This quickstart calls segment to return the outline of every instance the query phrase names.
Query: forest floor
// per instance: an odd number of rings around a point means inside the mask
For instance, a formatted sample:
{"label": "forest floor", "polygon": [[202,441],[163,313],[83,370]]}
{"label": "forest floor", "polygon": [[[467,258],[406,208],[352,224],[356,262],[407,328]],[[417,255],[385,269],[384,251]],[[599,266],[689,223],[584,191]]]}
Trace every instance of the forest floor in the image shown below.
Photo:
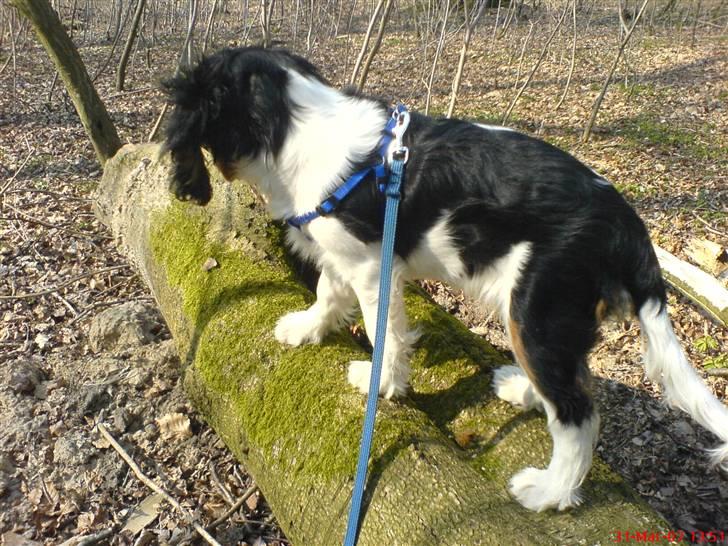
{"label": "forest floor", "polygon": [[[100,411],[104,409],[109,429],[140,465],[208,525],[248,490],[253,492],[242,508],[214,529],[223,544],[286,544],[263,498],[214,433],[195,413],[182,393],[173,343],[146,287],[115,249],[110,233],[94,216],[91,195],[101,171],[87,138],[46,54],[31,39],[0,76],[0,533],[9,541],[20,536],[42,544],[78,544],[78,538],[113,529],[101,542],[114,544],[199,543],[182,517],[159,505],[94,428]],[[550,51],[505,125],[542,137],[572,153],[614,183],[638,210],[656,242],[683,259],[689,241],[698,236],[728,248],[728,45],[725,39],[699,30],[694,38],[662,29],[636,38],[606,98],[589,144],[579,144],[580,134],[617,47],[616,26],[596,19],[579,33],[575,73],[563,106],[555,108],[564,88],[570,60],[569,33]],[[659,400],[659,388],[647,380],[640,365],[640,332],[635,321],[607,325],[590,359],[603,423],[597,452],[678,530],[728,530],[728,479],[708,467],[705,449],[716,445],[716,438]],[[538,55],[541,44],[534,36],[521,63],[519,54],[530,27],[525,22],[512,28],[507,48],[482,31],[472,43],[455,115],[485,123],[501,123],[504,111]],[[144,141],[164,102],[157,88],[160,77],[173,73],[179,42],[161,42],[150,49],[149,65],[141,52],[132,59],[125,93],[113,90],[113,70],[102,69],[111,45],[99,40],[80,49],[104,101],[124,142]],[[393,32],[386,36],[365,90],[423,111],[428,67],[415,33]],[[697,371],[728,366],[728,334],[685,299],[670,292],[668,308],[679,337]],[[436,299],[501,350],[508,351],[501,325],[471,302],[441,285],[427,284]],[[316,43],[308,54],[335,86],[345,85],[356,51],[347,37]],[[455,40],[444,52],[433,90],[431,114],[445,112],[459,46]],[[706,376],[709,388],[728,404],[728,379]],[[133,330],[113,331],[114,310],[127,315]],[[0,50],[0,67],[8,53]]]}

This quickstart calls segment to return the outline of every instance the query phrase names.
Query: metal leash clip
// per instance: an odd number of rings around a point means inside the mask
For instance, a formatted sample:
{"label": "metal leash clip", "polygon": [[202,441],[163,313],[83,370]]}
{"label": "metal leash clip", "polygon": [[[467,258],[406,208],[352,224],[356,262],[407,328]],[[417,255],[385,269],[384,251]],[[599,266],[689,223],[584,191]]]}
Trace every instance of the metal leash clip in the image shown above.
{"label": "metal leash clip", "polygon": [[390,163],[395,159],[407,163],[409,156],[409,148],[403,145],[403,136],[410,122],[410,115],[407,110],[399,111],[395,110],[392,117],[396,117],[396,122],[391,131],[394,137],[394,145],[391,147],[388,159]]}

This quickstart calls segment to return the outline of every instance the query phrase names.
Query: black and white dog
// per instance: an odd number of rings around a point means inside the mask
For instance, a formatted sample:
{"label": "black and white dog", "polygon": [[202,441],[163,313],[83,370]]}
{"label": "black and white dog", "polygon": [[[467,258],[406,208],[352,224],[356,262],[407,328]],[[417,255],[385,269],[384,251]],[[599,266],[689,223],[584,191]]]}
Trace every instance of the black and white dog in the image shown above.
{"label": "black and white dog", "polygon": [[[638,315],[646,340],[646,375],[662,385],[666,398],[720,438],[722,445],[711,452],[713,463],[728,468],[728,409],[711,394],[686,360],[667,316],[665,290],[646,228],[633,210],[609,183],[573,157],[540,140],[503,128],[413,114],[403,142],[410,149],[398,221],[394,279],[380,394],[388,398],[406,393],[410,371],[408,360],[416,335],[408,329],[402,295],[404,282],[411,279],[438,279],[461,289],[500,312],[519,366],[505,366],[495,372],[494,385],[498,397],[525,408],[542,407],[553,439],[553,456],[546,469],[526,468],[512,478],[509,489],[521,504],[533,510],[564,509],[580,503],[579,488],[590,468],[599,419],[590,392],[587,356],[603,316],[629,307]],[[284,51],[244,48],[223,50],[164,84],[174,106],[165,141],[174,163],[173,190],[177,197],[204,204],[211,198],[211,187],[201,148],[209,149],[218,168],[228,180],[243,179],[255,187],[274,218],[284,220],[315,210],[351,173],[382,160],[376,154],[389,113],[382,101],[333,89],[308,61]],[[370,338],[375,327],[384,199],[373,176],[360,184],[330,212],[297,229],[289,227],[287,237],[293,249],[321,269],[316,302],[310,309],[282,316],[275,329],[275,338],[290,345],[319,342],[326,334],[350,321],[358,301]],[[368,391],[371,362],[357,361],[350,363],[348,381],[364,393]]]}

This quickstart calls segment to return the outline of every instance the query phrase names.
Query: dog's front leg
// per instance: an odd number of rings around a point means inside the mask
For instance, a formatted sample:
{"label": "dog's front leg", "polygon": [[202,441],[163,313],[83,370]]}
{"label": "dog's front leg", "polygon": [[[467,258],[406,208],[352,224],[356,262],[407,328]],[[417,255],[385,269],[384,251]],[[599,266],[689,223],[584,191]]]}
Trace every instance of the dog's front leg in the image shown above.
{"label": "dog's front leg", "polygon": [[344,325],[352,319],[356,303],[356,297],[350,285],[329,268],[324,266],[317,285],[317,301],[307,310],[289,313],[278,320],[274,333],[277,340],[282,343],[297,346],[307,343],[319,343],[326,334]]}
{"label": "dog's front leg", "polygon": [[[412,347],[417,335],[408,329],[403,297],[404,281],[395,273],[392,280],[392,286],[385,343],[385,348],[379,392],[385,398],[404,394],[407,389],[410,371],[409,360]],[[379,268],[377,263],[377,267],[370,267],[362,274],[353,275],[352,285],[361,308],[368,337],[374,346],[377,316],[379,281]],[[369,391],[372,363],[368,361],[352,361],[349,368],[348,377],[350,383],[364,393]]]}

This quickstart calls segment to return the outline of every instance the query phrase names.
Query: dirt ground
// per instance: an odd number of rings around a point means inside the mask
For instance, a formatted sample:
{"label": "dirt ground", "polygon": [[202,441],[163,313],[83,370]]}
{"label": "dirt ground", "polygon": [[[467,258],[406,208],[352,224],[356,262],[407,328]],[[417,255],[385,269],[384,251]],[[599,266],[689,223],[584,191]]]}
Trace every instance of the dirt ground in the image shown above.
{"label": "dirt ground", "polygon": [[[6,544],[79,544],[82,537],[109,544],[201,543],[183,517],[154,498],[94,427],[102,412],[109,430],[140,466],[208,526],[247,492],[241,507],[214,528],[221,544],[287,544],[264,499],[209,426],[199,420],[183,394],[173,343],[146,287],[115,249],[107,229],[94,218],[90,195],[102,172],[70,102],[48,58],[30,36],[0,75],[0,527]],[[607,96],[590,144],[579,144],[578,138],[617,47],[616,14],[596,11],[581,23],[574,76],[562,107],[555,108],[567,80],[571,36],[565,26],[506,124],[566,148],[613,182],[640,212],[656,242],[685,260],[688,241],[698,236],[728,248],[728,82],[728,45],[711,26],[699,27],[695,32],[659,27],[639,32]],[[678,530],[728,531],[728,478],[708,467],[705,452],[717,440],[684,415],[663,405],[640,365],[639,327],[633,321],[607,325],[591,359],[602,420],[598,453]],[[473,40],[456,112],[459,116],[497,124],[538,56],[547,32],[530,37],[527,18],[513,25],[505,42],[493,43],[486,21]],[[101,70],[111,45],[102,38],[87,41],[81,53],[108,108],[124,142],[144,141],[164,101],[157,88],[160,77],[173,73],[180,40],[160,41],[149,49],[149,65],[140,49],[132,59],[125,93],[113,90],[113,70]],[[399,14],[370,73],[366,91],[424,110],[427,67],[416,33],[404,30]],[[728,333],[682,297],[670,293],[669,310],[679,336],[698,373],[728,367]],[[336,86],[346,83],[361,35],[315,42],[307,54]],[[438,284],[426,285],[440,303],[500,349],[508,351],[501,326],[477,306]],[[433,89],[431,114],[445,112],[460,43],[454,34],[444,51]],[[728,379],[709,375],[705,381],[723,402],[728,404]],[[218,33],[218,45],[240,43],[233,30]],[[9,59],[9,50],[0,47],[0,67]],[[305,42],[292,44],[306,55]]]}

